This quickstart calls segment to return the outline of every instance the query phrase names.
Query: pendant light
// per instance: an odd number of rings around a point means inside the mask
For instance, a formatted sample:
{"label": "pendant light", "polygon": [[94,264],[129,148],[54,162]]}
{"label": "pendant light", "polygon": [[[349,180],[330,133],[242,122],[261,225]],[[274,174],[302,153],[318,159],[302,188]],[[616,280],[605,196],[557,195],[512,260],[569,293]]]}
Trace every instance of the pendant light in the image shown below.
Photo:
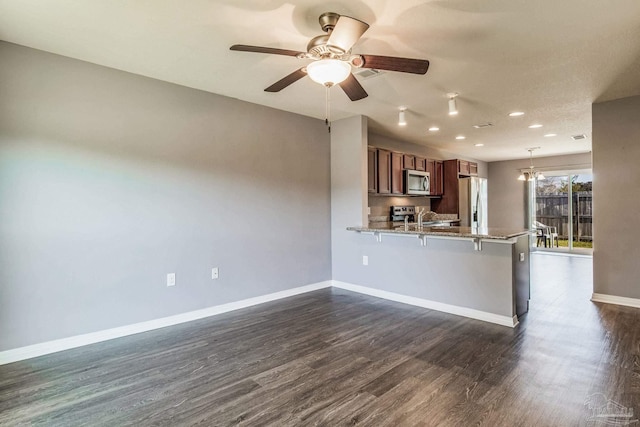
{"label": "pendant light", "polygon": [[527,181],[542,180],[546,179],[542,172],[535,170],[532,158],[533,152],[541,147],[533,147],[528,149],[530,156],[530,165],[528,169],[522,170],[518,178],[519,181]]}

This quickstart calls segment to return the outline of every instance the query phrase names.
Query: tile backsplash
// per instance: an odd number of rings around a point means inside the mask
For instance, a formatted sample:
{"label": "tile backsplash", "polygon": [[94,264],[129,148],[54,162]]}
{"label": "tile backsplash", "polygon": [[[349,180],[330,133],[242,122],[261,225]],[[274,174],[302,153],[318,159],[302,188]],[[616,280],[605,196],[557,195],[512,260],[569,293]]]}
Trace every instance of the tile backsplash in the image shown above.
{"label": "tile backsplash", "polygon": [[391,206],[416,206],[416,208],[423,208],[428,212],[430,209],[430,198],[426,197],[399,197],[369,196],[368,201],[368,205],[370,209],[369,220],[370,222],[381,221],[388,221],[389,219]]}

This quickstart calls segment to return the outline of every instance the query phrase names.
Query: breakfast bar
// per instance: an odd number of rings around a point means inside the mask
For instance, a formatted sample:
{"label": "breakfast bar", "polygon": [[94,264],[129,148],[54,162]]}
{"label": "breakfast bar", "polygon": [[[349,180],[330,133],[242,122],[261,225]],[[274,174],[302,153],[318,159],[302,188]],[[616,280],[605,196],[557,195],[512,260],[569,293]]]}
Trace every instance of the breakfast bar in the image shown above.
{"label": "breakfast bar", "polygon": [[503,243],[512,244],[516,243],[519,237],[528,235],[532,232],[528,230],[496,228],[488,228],[464,227],[441,225],[432,226],[428,224],[421,226],[415,224],[399,225],[389,222],[381,223],[370,223],[368,227],[348,227],[347,230],[354,231],[364,234],[372,234],[378,242],[382,241],[382,235],[401,235],[413,237],[417,237],[423,246],[426,245],[427,239],[437,238],[454,239],[469,241],[473,242],[475,250],[482,250],[482,241],[490,241],[494,243]]}
{"label": "breakfast bar", "polygon": [[528,311],[529,297],[529,229],[478,228],[436,225],[401,224],[390,222],[347,227],[348,231],[353,232],[351,242],[358,247],[363,258],[362,266],[354,271],[340,271],[342,277],[352,277],[343,287],[358,291],[361,285],[367,287],[367,293],[374,289],[386,298],[512,327],[518,325],[518,319]]}

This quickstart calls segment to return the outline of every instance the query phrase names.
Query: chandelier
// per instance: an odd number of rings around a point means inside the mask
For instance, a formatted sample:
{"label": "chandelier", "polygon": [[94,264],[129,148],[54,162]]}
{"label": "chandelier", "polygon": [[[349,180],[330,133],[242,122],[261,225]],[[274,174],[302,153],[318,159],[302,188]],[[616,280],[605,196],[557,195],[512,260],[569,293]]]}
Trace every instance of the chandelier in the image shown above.
{"label": "chandelier", "polygon": [[534,151],[541,147],[534,147],[527,149],[530,154],[530,165],[528,169],[522,170],[518,178],[519,181],[527,181],[544,180],[545,178],[542,172],[535,170],[533,163],[532,156]]}

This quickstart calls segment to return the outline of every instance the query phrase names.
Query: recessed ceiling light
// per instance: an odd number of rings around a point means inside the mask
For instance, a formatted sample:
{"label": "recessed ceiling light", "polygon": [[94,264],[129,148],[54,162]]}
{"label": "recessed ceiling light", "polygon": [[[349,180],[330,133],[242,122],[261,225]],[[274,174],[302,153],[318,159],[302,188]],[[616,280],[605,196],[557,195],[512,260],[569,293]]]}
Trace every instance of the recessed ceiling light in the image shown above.
{"label": "recessed ceiling light", "polygon": [[517,111],[509,113],[510,118],[511,117],[515,117],[522,116],[526,113],[520,111]]}
{"label": "recessed ceiling light", "polygon": [[440,130],[439,127],[433,126],[428,129],[428,130],[432,132],[435,132]]}
{"label": "recessed ceiling light", "polygon": [[538,124],[533,124],[528,127],[532,129],[539,128],[540,128],[544,125]]}
{"label": "recessed ceiling light", "polygon": [[459,135],[455,137],[455,139],[460,140],[464,140],[466,137],[462,135]]}
{"label": "recessed ceiling light", "polygon": [[482,147],[485,145],[482,143],[477,143],[473,145],[476,147]]}
{"label": "recessed ceiling light", "polygon": [[545,134],[544,137],[554,137],[558,135],[554,133],[547,133],[549,134]]}

